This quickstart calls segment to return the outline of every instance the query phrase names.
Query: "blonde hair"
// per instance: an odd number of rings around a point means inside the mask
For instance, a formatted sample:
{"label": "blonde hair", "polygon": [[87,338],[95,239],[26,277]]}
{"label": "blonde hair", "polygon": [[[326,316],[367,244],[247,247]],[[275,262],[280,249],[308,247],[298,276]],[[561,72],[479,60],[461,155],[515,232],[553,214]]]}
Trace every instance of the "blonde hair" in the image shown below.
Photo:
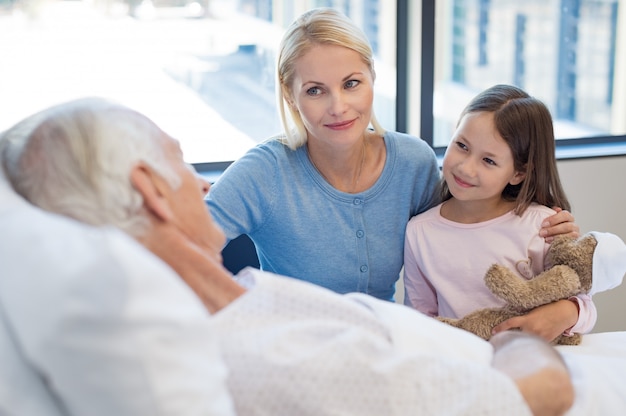
{"label": "blonde hair", "polygon": [[[281,139],[290,148],[294,150],[307,142],[307,133],[299,113],[286,103],[286,99],[292,95],[291,87],[294,79],[296,62],[315,45],[331,45],[345,47],[358,53],[371,72],[373,79],[375,79],[373,52],[370,44],[363,31],[359,28],[347,17],[335,9],[329,8],[317,8],[306,12],[293,22],[284,35],[281,41],[277,63],[277,103],[285,134]],[[372,111],[370,123],[376,133],[382,135],[385,131],[380,125]]]}

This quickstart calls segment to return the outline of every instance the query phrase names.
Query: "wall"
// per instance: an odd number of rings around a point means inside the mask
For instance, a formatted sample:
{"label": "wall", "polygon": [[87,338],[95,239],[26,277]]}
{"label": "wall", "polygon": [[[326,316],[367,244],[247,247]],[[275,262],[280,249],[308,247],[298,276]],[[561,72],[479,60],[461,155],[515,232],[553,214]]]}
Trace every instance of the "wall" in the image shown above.
{"label": "wall", "polygon": [[[570,160],[561,160],[558,165],[563,185],[570,201],[573,213],[582,233],[590,231],[604,231],[614,233],[626,241],[626,157],[606,157],[601,158]],[[598,320],[593,332],[602,332],[619,330],[626,331],[626,282],[613,290],[595,295],[594,300],[598,310]]]}

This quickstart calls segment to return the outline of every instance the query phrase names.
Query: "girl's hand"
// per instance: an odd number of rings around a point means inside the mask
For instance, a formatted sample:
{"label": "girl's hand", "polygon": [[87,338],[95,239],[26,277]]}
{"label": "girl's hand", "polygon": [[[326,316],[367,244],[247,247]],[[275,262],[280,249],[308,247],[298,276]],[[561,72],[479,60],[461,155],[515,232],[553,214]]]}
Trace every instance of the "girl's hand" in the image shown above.
{"label": "girl's hand", "polygon": [[494,327],[492,333],[494,334],[512,329],[519,329],[524,332],[530,333],[538,336],[549,342],[551,342],[566,331],[574,326],[578,320],[578,305],[573,301],[564,299],[535,308],[525,315],[511,318]]}
{"label": "girl's hand", "polygon": [[544,237],[547,243],[551,243],[556,235],[565,235],[578,239],[580,230],[574,221],[574,217],[568,210],[563,210],[559,207],[552,207],[557,212],[555,214],[545,219],[545,220],[542,224],[542,228],[540,231],[540,236]]}

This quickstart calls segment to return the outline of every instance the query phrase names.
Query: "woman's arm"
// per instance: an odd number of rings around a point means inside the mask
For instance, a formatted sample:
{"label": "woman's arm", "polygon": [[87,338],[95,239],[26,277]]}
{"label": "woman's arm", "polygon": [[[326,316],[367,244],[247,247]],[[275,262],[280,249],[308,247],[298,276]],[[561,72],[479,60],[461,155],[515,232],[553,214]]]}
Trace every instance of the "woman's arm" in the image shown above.
{"label": "woman's arm", "polygon": [[542,228],[540,231],[540,236],[544,237],[547,243],[551,243],[556,235],[568,235],[574,238],[578,238],[580,230],[578,226],[575,222],[574,216],[568,211],[557,207],[552,207],[556,212],[556,214],[546,218],[542,224]]}

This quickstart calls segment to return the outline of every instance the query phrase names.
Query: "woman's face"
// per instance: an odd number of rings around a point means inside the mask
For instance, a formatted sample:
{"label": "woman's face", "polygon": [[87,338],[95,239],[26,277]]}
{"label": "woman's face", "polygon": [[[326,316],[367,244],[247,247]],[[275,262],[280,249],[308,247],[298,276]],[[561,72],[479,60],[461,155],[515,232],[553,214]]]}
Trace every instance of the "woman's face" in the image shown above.
{"label": "woman's face", "polygon": [[370,122],[373,102],[373,76],[368,66],[357,52],[347,48],[331,45],[317,45],[313,47],[296,62],[294,79],[291,87],[292,97],[290,104],[299,112],[308,135],[308,139],[327,143],[332,146],[341,145],[352,145],[362,137]]}

